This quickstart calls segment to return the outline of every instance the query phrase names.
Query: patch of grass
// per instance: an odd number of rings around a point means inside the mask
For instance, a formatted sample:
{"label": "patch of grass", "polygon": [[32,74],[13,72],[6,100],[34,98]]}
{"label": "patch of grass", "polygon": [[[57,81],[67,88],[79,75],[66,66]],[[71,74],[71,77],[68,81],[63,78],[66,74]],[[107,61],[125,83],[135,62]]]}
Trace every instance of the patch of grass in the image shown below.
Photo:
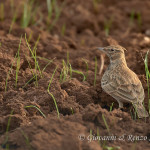
{"label": "patch of grass", "polygon": [[67,64],[63,59],[62,64],[63,68],[61,69],[60,78],[60,83],[64,82],[68,79],[71,79],[72,78],[72,74],[75,73],[83,76],[83,81],[87,80],[86,79],[86,77],[82,71],[72,69],[72,67],[69,61],[69,52],[67,52]]}
{"label": "patch of grass", "polygon": [[8,121],[6,129],[6,135],[5,140],[3,145],[2,143],[2,147],[6,147],[6,149],[9,149],[9,144],[7,144],[8,140],[8,133],[10,126],[11,118],[13,114],[14,110],[12,110],[8,119]]}
{"label": "patch of grass", "polygon": [[[72,67],[69,61],[69,52],[67,52],[67,64],[63,59],[62,63],[63,67],[61,71],[60,78],[60,82],[63,82],[66,81],[69,77],[71,80],[72,76]],[[70,74],[70,78],[69,76]]]}
{"label": "patch of grass", "polygon": [[15,84],[15,88],[17,88],[18,76],[19,71],[20,67],[20,48],[22,40],[22,34],[20,40],[20,41],[17,54],[17,60],[16,73],[16,77]]}
{"label": "patch of grass", "polygon": [[13,26],[16,21],[17,15],[17,10],[16,10],[13,16],[13,17],[9,30],[9,35],[11,33]]}
{"label": "patch of grass", "polygon": [[145,56],[144,62],[145,66],[145,70],[147,82],[148,92],[148,105],[149,115],[150,113],[150,88],[149,84],[150,74],[148,66],[148,58],[149,50],[148,50]]}
{"label": "patch of grass", "polygon": [[[48,61],[48,62],[42,70],[42,75],[43,73],[49,65],[53,62],[55,58],[51,60],[49,60],[49,59],[37,56],[37,58],[47,61]],[[36,80],[36,77],[34,73],[32,71],[33,77],[32,78],[28,80],[22,88],[24,89],[28,84],[34,80]],[[28,58],[27,60],[29,65],[29,68],[32,69],[29,61],[28,62]]]}
{"label": "patch of grass", "polygon": [[94,81],[94,87],[96,85],[96,81],[97,73],[97,57],[95,57],[95,68]]}
{"label": "patch of grass", "polygon": [[[38,38],[34,46],[33,50],[31,49],[25,34],[25,37],[26,43],[28,47],[31,54],[31,58],[33,58],[35,63],[34,66],[35,64],[35,72],[32,71],[31,65],[29,60],[28,59],[27,55],[25,55],[28,62],[30,68],[32,72],[33,76],[23,87],[24,89],[34,78],[35,80],[35,85],[38,86],[38,70],[39,72],[41,77],[43,77],[42,74],[45,70],[47,67],[52,61],[48,61],[50,62],[44,67],[42,71],[41,71],[40,67],[38,63],[36,52],[37,47],[40,37],[39,39],[40,35]],[[18,79],[18,75],[20,67],[20,49],[22,38],[22,36],[21,36],[19,45],[18,50],[11,66],[7,75],[5,85],[5,92],[7,91],[7,87],[9,76],[12,70],[12,68],[14,64],[14,63],[16,60],[17,58],[16,72],[15,87],[16,89],[17,87]]]}
{"label": "patch of grass", "polygon": [[39,43],[40,35],[38,38],[34,46],[33,51],[31,48],[29,44],[25,33],[25,37],[26,43],[30,52],[32,56],[32,59],[33,57],[35,64],[34,62],[35,69],[35,73],[34,74],[36,82],[36,86],[38,86],[38,70],[42,79],[43,76],[42,75],[42,72],[38,63],[37,58],[36,52],[38,41]]}
{"label": "patch of grass", "polygon": [[[34,8],[32,14],[31,21],[31,25],[38,25],[41,21],[42,23],[43,17],[43,16],[39,9],[38,8],[38,3],[38,2],[37,1],[34,0],[34,1],[37,2],[36,4],[35,2],[33,6],[34,6]],[[36,19],[39,18],[38,20]],[[37,16],[38,15],[40,16]]]}
{"label": "patch of grass", "polygon": [[44,118],[46,118],[45,114],[36,106],[34,105],[31,105],[23,107],[26,108],[36,108],[41,114]]}
{"label": "patch of grass", "polygon": [[5,18],[4,13],[4,3],[0,3],[0,21],[4,21],[4,16]]}
{"label": "patch of grass", "polygon": [[35,5],[35,0],[29,0],[25,2],[24,5],[23,14],[21,22],[21,27],[24,28],[28,27],[31,22],[32,25],[35,21],[34,22],[35,18],[35,17],[37,10],[37,6],[35,6],[36,4]]}
{"label": "patch of grass", "polygon": [[136,18],[138,26],[140,29],[142,25],[142,22],[141,13],[139,12],[136,13],[133,9],[130,15],[130,22],[129,23],[130,27],[132,27]]}
{"label": "patch of grass", "polygon": [[[54,18],[51,22],[51,23],[48,29],[50,30],[48,31],[51,31],[59,19],[59,18],[61,14],[62,9],[64,8],[65,2],[65,0],[60,7],[58,5],[56,0],[53,0],[52,3],[51,7],[52,6],[51,10],[52,9],[50,12],[53,13],[51,11],[55,10],[54,11],[55,17]],[[52,16],[52,15],[51,14],[51,16]]]}
{"label": "patch of grass", "polygon": [[32,2],[30,8],[28,5],[28,1],[26,1],[24,5],[24,9],[21,23],[21,26],[24,28],[28,26],[30,22],[31,16],[32,7],[33,3]]}
{"label": "patch of grass", "polygon": [[68,74],[68,68],[64,60],[62,61],[63,67],[61,71],[60,78],[60,83],[64,82],[65,81],[66,81]]}
{"label": "patch of grass", "polygon": [[57,70],[58,66],[57,65],[53,73],[48,86],[47,91],[50,96],[51,96],[54,102],[56,109],[58,118],[60,118],[60,115],[59,111],[56,100],[54,96],[50,91],[50,87],[54,76]]}
{"label": "patch of grass", "polygon": [[47,0],[47,4],[48,14],[48,18],[51,19],[53,10],[53,7],[55,0]]}
{"label": "patch of grass", "polygon": [[32,148],[30,144],[29,138],[28,137],[21,128],[20,130],[23,136],[24,137],[29,150],[32,150]]}
{"label": "patch of grass", "polygon": [[[33,73],[34,78],[35,76],[35,82],[36,80],[35,85],[36,86],[38,86],[38,79],[37,68],[38,64],[36,54],[36,50],[34,54],[33,52],[34,51],[32,51],[26,38],[27,37],[25,37],[27,45],[30,51],[35,63],[34,66],[35,64],[35,73]],[[31,67],[30,62],[29,64],[29,60],[28,62],[30,67]],[[31,69],[32,68],[30,68],[30,69]]]}
{"label": "patch of grass", "polygon": [[[66,63],[63,59],[62,62],[63,67],[61,71],[60,77],[60,81],[61,83],[67,80],[67,78],[69,74],[69,70],[71,70],[71,78],[72,76],[72,66],[70,69],[69,65],[70,63],[69,62],[69,52],[67,52],[67,65]],[[71,66],[72,65],[70,65],[70,66]]]}

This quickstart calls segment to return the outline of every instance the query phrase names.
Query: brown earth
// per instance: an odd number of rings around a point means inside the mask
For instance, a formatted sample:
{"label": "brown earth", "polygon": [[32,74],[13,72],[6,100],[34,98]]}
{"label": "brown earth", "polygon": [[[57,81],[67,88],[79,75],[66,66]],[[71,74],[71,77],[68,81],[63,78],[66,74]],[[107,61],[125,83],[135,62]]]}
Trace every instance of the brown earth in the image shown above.
{"label": "brown earth", "polygon": [[[100,65],[100,53],[93,49],[98,46],[106,46],[114,43],[118,43],[127,49],[126,56],[127,64],[139,77],[144,87],[146,96],[145,101],[145,105],[148,110],[148,90],[146,82],[144,62],[143,59],[150,46],[150,10],[150,1],[146,0],[100,0],[95,6],[92,0],[66,0],[59,18],[51,31],[48,30],[47,17],[47,10],[46,1],[38,0],[36,2],[38,10],[33,23],[26,28],[21,28],[20,24],[23,8],[24,1],[14,0],[14,6],[11,7],[11,0],[1,0],[0,4],[4,3],[4,17],[0,23],[0,119],[0,149],[21,150],[92,150],[110,149],[111,146],[113,150],[120,146],[120,150],[149,150],[150,132],[150,118],[142,119],[133,118],[132,105],[126,104],[124,110],[119,110],[117,102],[111,97],[102,91],[100,84],[101,76],[97,74],[96,84],[94,87],[95,56],[97,58],[99,69]],[[38,64],[42,70],[48,62],[47,60],[38,58],[41,57],[53,60],[44,71],[42,77],[38,70],[37,87],[35,79],[31,80],[26,86],[26,84],[33,76],[32,72],[35,72],[34,60],[30,52],[24,37],[26,32],[28,39],[31,34],[30,43],[32,49],[39,35],[40,37],[37,48]],[[60,82],[60,76],[62,68],[62,60],[67,61],[67,52],[69,55],[69,61],[73,69],[81,71],[87,75],[85,60],[88,64],[88,74],[87,79],[83,82],[83,76],[73,72],[72,77],[68,76],[65,81]],[[15,58],[18,48],[21,35],[22,39],[20,51],[20,67],[18,75],[18,83],[15,88],[16,72],[16,68],[17,64]],[[48,84],[57,65],[58,68],[51,83],[50,91],[54,96],[56,100],[60,114],[60,119],[58,119],[55,105],[53,99],[47,92]],[[13,15],[18,7],[17,18],[10,34],[9,31]],[[117,140],[96,140],[96,136],[100,137],[115,135]],[[105,23],[112,20],[109,36],[105,35]],[[45,119],[36,108],[24,108],[31,105],[37,106],[46,115]],[[103,73],[110,61],[105,56],[105,62]],[[131,21],[131,15],[134,10],[135,14],[134,19],[135,20]],[[65,23],[66,29],[64,35],[62,33],[62,28]],[[10,70],[6,92],[6,78]],[[119,140],[119,136],[125,135],[125,140]],[[142,136],[137,141],[132,137]],[[59,6],[62,4],[63,0],[58,0]],[[109,111],[113,101],[113,111]],[[93,135],[92,141],[89,141],[91,133]],[[43,15],[42,20],[39,19],[41,14]],[[108,125],[108,129],[104,119],[105,118]],[[139,14],[141,14],[141,19],[138,19]],[[8,132],[5,128],[9,127]]]}

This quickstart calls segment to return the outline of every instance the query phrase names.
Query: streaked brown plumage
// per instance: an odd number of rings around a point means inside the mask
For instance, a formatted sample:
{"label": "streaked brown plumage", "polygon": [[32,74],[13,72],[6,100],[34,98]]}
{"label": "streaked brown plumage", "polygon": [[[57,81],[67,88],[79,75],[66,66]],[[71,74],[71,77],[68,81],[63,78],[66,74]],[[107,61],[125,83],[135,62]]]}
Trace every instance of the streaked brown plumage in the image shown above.
{"label": "streaked brown plumage", "polygon": [[101,80],[101,85],[104,91],[118,101],[119,105],[119,109],[123,107],[123,102],[127,102],[132,103],[137,111],[138,117],[140,118],[144,117],[148,117],[148,114],[143,105],[144,98],[145,96],[143,87],[138,77],[133,71],[129,69],[126,63],[124,52],[126,49],[118,45],[116,46],[109,46],[101,48],[97,48],[100,50],[104,52],[110,59],[110,64],[104,74]]}

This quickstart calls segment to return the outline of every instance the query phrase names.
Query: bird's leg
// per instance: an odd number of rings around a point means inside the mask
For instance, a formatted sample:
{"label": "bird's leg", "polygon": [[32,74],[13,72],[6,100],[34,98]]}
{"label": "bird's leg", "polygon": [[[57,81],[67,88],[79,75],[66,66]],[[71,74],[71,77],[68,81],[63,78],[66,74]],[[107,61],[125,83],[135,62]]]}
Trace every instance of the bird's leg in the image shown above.
{"label": "bird's leg", "polygon": [[119,104],[119,108],[123,108],[123,102],[122,102],[119,100],[117,100]]}

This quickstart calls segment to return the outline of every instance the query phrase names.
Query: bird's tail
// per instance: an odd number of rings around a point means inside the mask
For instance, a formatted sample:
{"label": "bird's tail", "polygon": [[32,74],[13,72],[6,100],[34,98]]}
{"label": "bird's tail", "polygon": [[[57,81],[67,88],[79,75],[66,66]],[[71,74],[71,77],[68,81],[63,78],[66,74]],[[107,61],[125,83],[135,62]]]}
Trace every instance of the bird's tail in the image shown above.
{"label": "bird's tail", "polygon": [[150,116],[149,115],[142,103],[138,104],[134,104],[134,107],[136,111],[139,118],[142,118]]}

